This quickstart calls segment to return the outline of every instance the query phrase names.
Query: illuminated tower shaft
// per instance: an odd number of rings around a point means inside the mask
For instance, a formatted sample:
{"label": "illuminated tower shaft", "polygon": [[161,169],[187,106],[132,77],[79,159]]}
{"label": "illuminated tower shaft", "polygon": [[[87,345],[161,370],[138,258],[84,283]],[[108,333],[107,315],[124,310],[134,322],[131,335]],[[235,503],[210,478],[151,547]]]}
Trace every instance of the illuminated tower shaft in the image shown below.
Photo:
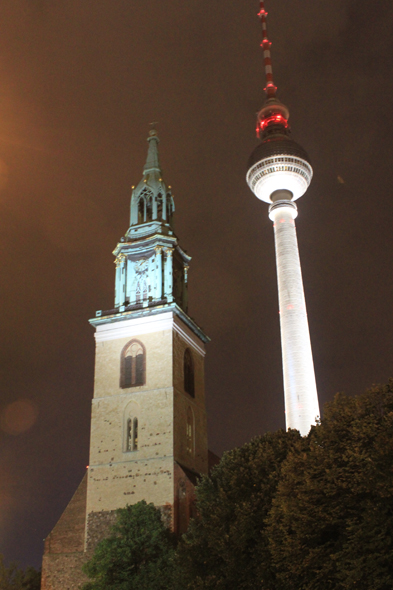
{"label": "illuminated tower shaft", "polygon": [[247,181],[250,188],[258,198],[270,204],[269,215],[274,224],[279,299],[286,420],[286,427],[299,430],[302,435],[307,435],[311,427],[319,416],[319,408],[303,287],[295,224],[297,208],[294,202],[306,192],[314,174],[307,154],[301,146],[292,140],[288,123],[289,111],[276,97],[276,87],[274,83],[270,50],[271,44],[268,38],[266,21],[267,15],[264,4],[264,0],[260,0],[260,10],[258,14],[262,25],[262,43],[266,81],[266,101],[257,116],[257,135],[261,141],[251,154],[248,168]]}
{"label": "illuminated tower shaft", "polygon": [[309,331],[298,248],[295,223],[297,215],[297,207],[292,201],[277,201],[270,206],[269,215],[274,225],[280,317],[286,420],[286,428],[296,428],[302,435],[306,435],[319,413],[318,401]]}

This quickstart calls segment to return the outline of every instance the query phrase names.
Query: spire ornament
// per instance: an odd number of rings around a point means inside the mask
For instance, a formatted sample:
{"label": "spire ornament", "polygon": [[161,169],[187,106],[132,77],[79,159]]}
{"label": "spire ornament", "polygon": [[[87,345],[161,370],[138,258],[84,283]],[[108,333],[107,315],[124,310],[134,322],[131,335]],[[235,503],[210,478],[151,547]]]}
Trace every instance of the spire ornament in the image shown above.
{"label": "spire ornament", "polygon": [[[173,214],[175,209],[173,196],[170,187],[167,187],[163,179],[163,171],[160,163],[158,147],[159,139],[156,128],[156,122],[151,122],[147,141],[149,145],[146,161],[143,170],[143,174],[142,178],[137,186],[133,187],[131,199],[130,226],[134,226],[154,222],[158,222],[162,225],[171,226],[173,222]],[[135,231],[130,229],[128,233]],[[152,231],[155,230],[152,226]]]}

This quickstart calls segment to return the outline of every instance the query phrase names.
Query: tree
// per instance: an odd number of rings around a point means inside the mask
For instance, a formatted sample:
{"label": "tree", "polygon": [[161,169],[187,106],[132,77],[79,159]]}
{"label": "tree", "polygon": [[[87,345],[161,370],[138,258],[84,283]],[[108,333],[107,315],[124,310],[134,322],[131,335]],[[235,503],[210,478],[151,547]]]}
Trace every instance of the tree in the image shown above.
{"label": "tree", "polygon": [[41,586],[41,570],[37,570],[33,567],[29,567],[24,570],[22,584],[22,590],[40,590]]}
{"label": "tree", "polygon": [[133,505],[117,510],[117,519],[110,536],[99,543],[92,558],[83,568],[91,580],[83,586],[83,590],[165,590],[171,588],[175,542],[175,537],[163,523],[160,510],[143,501]]}
{"label": "tree", "polygon": [[301,440],[299,433],[293,430],[288,432],[280,431],[254,439],[249,443],[224,455],[220,463],[213,471],[210,477],[204,477],[196,490],[198,516],[191,522],[188,532],[183,537],[179,546],[176,562],[176,587],[182,590],[189,589],[251,590],[274,587],[274,579],[265,524],[280,477],[281,466],[288,454]]}
{"label": "tree", "polygon": [[324,418],[304,437],[294,430],[269,433],[225,455],[210,477],[203,477],[196,490],[198,514],[179,543],[175,559],[173,537],[163,524],[157,509],[144,503],[119,511],[119,519],[112,536],[101,544],[86,571],[94,579],[84,590],[240,590],[390,590],[393,586],[393,379],[388,385],[376,387],[360,396],[349,397],[339,393],[325,408]]}
{"label": "tree", "polygon": [[320,425],[312,429],[307,439],[308,443],[301,451],[290,455],[285,463],[269,520],[268,531],[273,560],[277,570],[277,589],[326,590],[390,590],[393,586],[393,380],[388,385],[376,387],[357,398],[339,394],[325,408],[325,415]]}
{"label": "tree", "polygon": [[0,554],[0,590],[40,590],[41,575],[41,571],[31,567],[29,567],[24,570],[18,566],[18,564],[14,562],[7,567],[5,565],[3,555]]}

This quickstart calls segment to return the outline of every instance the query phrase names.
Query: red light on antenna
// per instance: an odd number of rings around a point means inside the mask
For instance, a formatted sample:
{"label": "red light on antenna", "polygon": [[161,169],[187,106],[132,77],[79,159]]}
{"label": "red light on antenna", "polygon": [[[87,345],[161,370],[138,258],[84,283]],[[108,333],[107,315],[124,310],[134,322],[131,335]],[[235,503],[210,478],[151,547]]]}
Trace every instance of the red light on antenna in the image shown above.
{"label": "red light on antenna", "polygon": [[288,121],[280,114],[272,114],[271,116],[267,117],[259,122],[259,131],[262,132],[269,126],[276,125],[281,125],[285,127],[286,128],[288,128]]}

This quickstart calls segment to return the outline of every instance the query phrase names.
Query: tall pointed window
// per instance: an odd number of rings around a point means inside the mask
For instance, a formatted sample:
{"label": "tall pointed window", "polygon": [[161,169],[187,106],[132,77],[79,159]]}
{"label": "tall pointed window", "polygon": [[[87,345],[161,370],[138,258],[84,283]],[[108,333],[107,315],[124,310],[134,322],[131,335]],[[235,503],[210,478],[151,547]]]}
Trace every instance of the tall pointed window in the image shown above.
{"label": "tall pointed window", "polygon": [[183,365],[184,373],[184,389],[190,396],[195,397],[195,386],[194,367],[194,363],[192,355],[190,349],[186,348],[184,355],[184,361]]}
{"label": "tall pointed window", "polygon": [[120,380],[120,388],[129,388],[144,385],[146,381],[146,353],[144,345],[139,340],[131,340],[123,349],[121,355]]}
{"label": "tall pointed window", "polygon": [[161,194],[158,195],[157,204],[157,219],[162,220],[162,215],[163,205],[162,198]]}

